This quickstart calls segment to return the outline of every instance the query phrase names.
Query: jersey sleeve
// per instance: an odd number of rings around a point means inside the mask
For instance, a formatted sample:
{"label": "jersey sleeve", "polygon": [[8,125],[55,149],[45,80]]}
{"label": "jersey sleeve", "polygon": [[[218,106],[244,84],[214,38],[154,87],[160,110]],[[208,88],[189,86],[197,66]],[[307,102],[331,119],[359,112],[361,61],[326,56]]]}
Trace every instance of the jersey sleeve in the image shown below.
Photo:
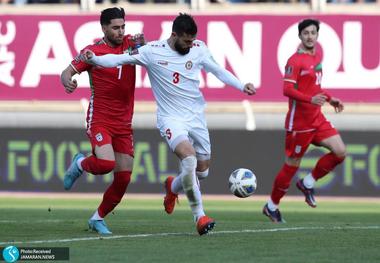
{"label": "jersey sleeve", "polygon": [[146,66],[149,62],[149,57],[148,53],[150,49],[148,45],[144,45],[144,46],[137,49],[133,49],[130,53],[120,54],[109,54],[101,56],[93,56],[90,60],[90,62],[103,67],[115,67],[120,65],[127,64]]}
{"label": "jersey sleeve", "polygon": [[72,66],[75,71],[79,74],[90,69],[93,66],[81,60],[81,57],[84,52],[84,50],[89,50],[87,49],[94,51],[91,47],[92,46],[88,46],[86,47],[80,51],[80,53],[72,60],[70,65]]}
{"label": "jersey sleeve", "polygon": [[297,83],[297,80],[300,73],[300,68],[299,64],[295,58],[296,57],[291,57],[287,62],[286,67],[285,65],[284,81],[287,82]]}
{"label": "jersey sleeve", "polygon": [[230,72],[224,68],[219,65],[214,59],[211,54],[208,48],[207,48],[204,44],[202,48],[202,52],[201,56],[203,57],[201,64],[206,71],[211,73],[216,76],[219,80],[228,85],[234,87],[239,90],[242,91],[244,90],[244,84],[240,81]]}
{"label": "jersey sleeve", "polygon": [[312,97],[303,93],[299,91],[294,87],[296,85],[292,83],[287,81],[284,81],[283,92],[284,95],[292,99],[299,101],[311,103],[311,101]]}
{"label": "jersey sleeve", "polygon": [[285,67],[284,82],[283,89],[283,94],[291,99],[293,99],[299,101],[311,103],[311,101],[312,97],[299,91],[297,88],[297,82],[299,75],[300,71],[300,67],[295,57],[291,57],[287,62],[286,66]]}

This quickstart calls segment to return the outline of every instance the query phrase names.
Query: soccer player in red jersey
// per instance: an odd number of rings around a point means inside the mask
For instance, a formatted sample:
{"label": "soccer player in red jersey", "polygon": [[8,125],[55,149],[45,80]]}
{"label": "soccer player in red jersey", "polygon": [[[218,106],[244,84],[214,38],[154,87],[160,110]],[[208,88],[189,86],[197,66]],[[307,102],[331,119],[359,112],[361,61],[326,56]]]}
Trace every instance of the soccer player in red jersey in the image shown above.
{"label": "soccer player in red jersey", "polygon": [[[91,229],[101,234],[112,234],[103,220],[105,216],[113,210],[121,200],[129,184],[133,165],[133,158],[134,154],[133,141],[132,118],[134,110],[135,75],[135,65],[127,65],[111,68],[103,68],[90,65],[81,61],[82,51],[61,74],[61,81],[67,93],[71,93],[77,88],[77,82],[72,77],[85,71],[89,74],[91,90],[91,96],[87,114],[87,134],[92,146],[92,155],[86,157],[80,153],[75,155],[72,163],[64,175],[64,189],[69,190],[77,179],[81,176],[84,171],[97,175],[106,174],[113,171],[114,177],[113,181],[104,194],[102,202],[88,223]],[[107,8],[101,12],[100,21],[104,37],[94,44],[86,46],[84,50],[91,49],[96,55],[113,54],[121,54],[135,48],[135,37],[140,35],[133,36],[125,35],[125,18],[124,8]]]}
{"label": "soccer player in red jersey", "polygon": [[334,107],[337,113],[341,112],[344,106],[341,100],[333,97],[321,88],[322,71],[321,56],[317,51],[316,47],[319,30],[319,20],[305,19],[298,24],[298,31],[301,44],[297,52],[290,57],[285,68],[283,92],[289,99],[289,109],[286,117],[285,126],[286,130],[285,153],[285,162],[275,179],[272,190],[271,197],[263,209],[263,214],[269,217],[273,222],[282,223],[284,221],[278,208],[281,198],[285,195],[290,185],[292,179],[299,167],[301,160],[309,145],[312,144],[324,147],[331,151],[320,158],[312,171],[304,178],[297,181],[296,185],[299,190],[304,194],[306,203],[312,207],[316,207],[316,202],[314,198],[314,185],[317,180],[323,177],[331,171],[344,160],[346,153],[345,145],[338,132],[326,118],[321,111],[321,107],[327,102]]}

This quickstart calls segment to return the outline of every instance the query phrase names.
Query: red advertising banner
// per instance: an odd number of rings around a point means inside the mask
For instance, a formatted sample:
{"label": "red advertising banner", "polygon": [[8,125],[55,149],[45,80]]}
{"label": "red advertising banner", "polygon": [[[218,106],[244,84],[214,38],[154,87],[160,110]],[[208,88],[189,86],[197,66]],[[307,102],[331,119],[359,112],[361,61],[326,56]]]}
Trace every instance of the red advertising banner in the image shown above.
{"label": "red advertising banner", "polygon": [[[18,15],[2,15],[0,19],[0,100],[77,100],[90,95],[88,77],[85,73],[77,76],[79,87],[74,94],[66,94],[60,82],[59,75],[84,46],[103,36],[97,15],[62,16]],[[257,95],[249,98],[256,101],[285,101],[282,92],[282,77],[284,66],[289,56],[293,54],[299,44],[297,24],[304,16],[286,16],[226,15],[220,16],[210,15],[198,15],[194,17],[198,24],[198,39],[205,41],[217,62],[231,71],[241,80],[253,82],[258,89]],[[332,94],[348,102],[380,102],[380,16],[322,15],[315,17],[321,20],[319,43],[323,53],[323,69],[324,73],[322,84]],[[127,15],[126,32],[131,34],[143,32],[148,40],[164,39],[170,36],[173,16]],[[200,77],[200,85],[207,101],[229,101],[245,99],[245,95],[230,87],[226,87],[210,74],[203,73]],[[138,67],[136,96],[137,100],[153,100],[149,80],[144,69]]]}

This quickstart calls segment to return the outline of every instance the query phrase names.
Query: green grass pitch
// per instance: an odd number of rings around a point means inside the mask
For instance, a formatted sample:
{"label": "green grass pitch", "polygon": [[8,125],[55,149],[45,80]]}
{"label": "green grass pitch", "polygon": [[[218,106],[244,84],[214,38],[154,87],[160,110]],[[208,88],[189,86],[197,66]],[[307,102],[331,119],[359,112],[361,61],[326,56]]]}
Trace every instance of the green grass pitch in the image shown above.
{"label": "green grass pitch", "polygon": [[95,233],[87,230],[87,221],[97,206],[100,197],[84,198],[59,195],[12,197],[0,196],[0,248],[12,244],[19,247],[70,247],[70,262],[180,262],[287,262],[291,263],[328,262],[343,262],[347,263],[380,262],[380,201],[372,200],[348,201],[320,200],[316,209],[309,208],[302,200],[285,199],[280,209],[287,224],[274,224],[261,214],[262,207],[265,202],[263,198],[253,197],[245,199],[232,198],[227,200],[205,199],[204,204],[207,214],[216,219],[217,224],[212,233],[204,236],[197,235],[188,204],[182,195],[173,215],[166,215],[162,206],[162,196],[132,197],[126,196],[115,212],[107,217],[107,223],[113,233],[109,238],[102,238]]}

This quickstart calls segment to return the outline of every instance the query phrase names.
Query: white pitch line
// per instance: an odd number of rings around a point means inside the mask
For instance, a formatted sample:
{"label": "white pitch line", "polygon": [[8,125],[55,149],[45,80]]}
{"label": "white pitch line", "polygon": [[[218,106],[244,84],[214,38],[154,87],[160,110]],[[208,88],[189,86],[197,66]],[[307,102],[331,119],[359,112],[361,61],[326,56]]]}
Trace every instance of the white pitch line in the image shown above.
{"label": "white pitch line", "polygon": [[[192,236],[196,233],[177,232],[179,233],[157,233],[137,234],[125,235],[103,236],[88,237],[65,239],[45,240],[23,241],[4,242],[0,242],[0,245],[29,244],[54,243],[63,243],[83,241],[102,240],[114,239],[131,238],[159,237],[162,236]],[[348,226],[342,227],[338,226],[328,227],[319,226],[313,227],[299,227],[283,228],[261,229],[254,229],[223,231],[213,231],[209,233],[210,235],[229,234],[254,233],[282,232],[289,231],[315,230],[357,230],[361,229],[364,230],[380,230],[380,225],[375,225],[373,226]]]}
{"label": "white pitch line", "polygon": [[[58,223],[66,221],[67,220],[57,219],[40,219],[42,220],[38,220],[32,221],[35,223]],[[25,223],[30,223],[30,220],[0,220],[0,224],[3,223],[18,223],[16,224]]]}

